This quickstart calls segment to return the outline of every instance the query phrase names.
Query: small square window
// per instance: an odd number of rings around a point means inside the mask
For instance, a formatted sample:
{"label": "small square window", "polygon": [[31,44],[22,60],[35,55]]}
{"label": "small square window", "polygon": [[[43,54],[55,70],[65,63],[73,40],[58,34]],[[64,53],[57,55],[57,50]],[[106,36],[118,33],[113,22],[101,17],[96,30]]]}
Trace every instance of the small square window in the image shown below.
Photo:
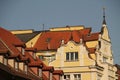
{"label": "small square window", "polygon": [[70,75],[64,75],[64,79],[66,80],[70,80]]}
{"label": "small square window", "polygon": [[103,56],[103,62],[107,62],[107,59],[109,59]]}
{"label": "small square window", "polygon": [[81,80],[81,74],[74,74],[74,80]]}

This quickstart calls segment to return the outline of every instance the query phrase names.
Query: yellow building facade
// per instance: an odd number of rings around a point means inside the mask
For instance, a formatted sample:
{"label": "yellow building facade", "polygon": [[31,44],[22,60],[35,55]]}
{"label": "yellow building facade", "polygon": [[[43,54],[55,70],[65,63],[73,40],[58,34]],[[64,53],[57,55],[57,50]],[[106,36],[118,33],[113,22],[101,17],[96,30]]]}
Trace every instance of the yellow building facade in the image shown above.
{"label": "yellow building facade", "polygon": [[104,18],[101,30],[100,32],[96,32],[92,33],[91,30],[91,28],[86,28],[82,25],[78,26],[69,26],[56,28],[52,28],[48,31],[44,31],[33,37],[33,38],[26,42],[27,47],[32,47],[37,48],[37,52],[36,55],[48,65],[50,66],[54,66],[56,68],[54,69],[59,69],[64,71],[64,75],[61,80],[115,80],[117,79],[116,74],[117,69],[116,68],[114,65],[114,61],[113,57],[111,40],[110,39],[108,29],[105,20],[105,15]]}

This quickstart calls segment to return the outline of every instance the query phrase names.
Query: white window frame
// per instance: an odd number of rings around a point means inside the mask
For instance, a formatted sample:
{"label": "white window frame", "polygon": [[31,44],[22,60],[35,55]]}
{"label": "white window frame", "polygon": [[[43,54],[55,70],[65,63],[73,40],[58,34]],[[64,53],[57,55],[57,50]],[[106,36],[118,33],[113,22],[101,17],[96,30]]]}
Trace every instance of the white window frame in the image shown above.
{"label": "white window frame", "polygon": [[[78,59],[78,52],[66,52],[66,61],[77,61]],[[77,57],[77,58],[76,59],[76,57]]]}

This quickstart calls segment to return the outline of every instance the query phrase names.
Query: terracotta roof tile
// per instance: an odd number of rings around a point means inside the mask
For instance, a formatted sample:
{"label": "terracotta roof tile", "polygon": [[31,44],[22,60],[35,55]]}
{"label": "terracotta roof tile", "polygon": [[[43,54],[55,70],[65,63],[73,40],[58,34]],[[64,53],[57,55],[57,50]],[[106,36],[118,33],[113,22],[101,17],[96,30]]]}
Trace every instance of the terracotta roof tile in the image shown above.
{"label": "terracotta roof tile", "polygon": [[99,34],[101,33],[97,32],[99,33],[94,33],[88,34],[84,36],[84,41],[92,41],[100,39],[99,38]]}
{"label": "terracotta roof tile", "polygon": [[49,80],[45,74],[43,72],[42,75],[43,80]]}
{"label": "terracotta roof tile", "polygon": [[[16,46],[22,46],[23,47],[24,45],[25,44],[21,41],[14,35],[8,31],[0,27],[0,38],[5,45],[7,45],[8,48],[11,53],[15,54],[19,54],[20,52],[17,48],[16,50]],[[3,33],[4,33],[4,34],[3,35]]]}
{"label": "terracotta roof tile", "polygon": [[41,69],[44,71],[52,71],[53,72],[54,71],[54,67],[52,66],[45,66]]}
{"label": "terracotta roof tile", "polygon": [[37,49],[32,47],[28,48],[29,47],[25,48],[25,51],[29,51],[36,52]]}
{"label": "terracotta roof tile", "polygon": [[53,74],[57,74],[62,75],[64,74],[63,71],[64,70],[54,70]]}
{"label": "terracotta roof tile", "polygon": [[[64,44],[65,44],[69,41],[72,40],[77,43],[79,43],[81,38],[82,39],[85,41],[98,40],[99,33],[94,33],[90,34],[91,28],[86,28],[81,30],[66,31],[50,31],[41,33],[41,35],[38,39],[35,45],[34,44],[34,48],[37,48],[37,50],[57,50],[57,48],[59,48],[61,44],[61,41],[64,40]],[[89,35],[91,36],[88,36]]]}
{"label": "terracotta roof tile", "polygon": [[43,63],[41,62],[37,59],[36,60],[27,52],[24,54],[29,58],[30,62],[28,65],[30,67],[42,67]]}
{"label": "terracotta roof tile", "polygon": [[0,54],[4,54],[8,52],[8,50],[1,40],[0,38]]}
{"label": "terracotta roof tile", "polygon": [[[5,42],[10,43],[14,45],[19,45],[20,43],[21,46],[25,44],[14,35],[10,32],[0,27],[0,38],[5,41]],[[3,33],[4,33],[4,34],[3,35]]]}

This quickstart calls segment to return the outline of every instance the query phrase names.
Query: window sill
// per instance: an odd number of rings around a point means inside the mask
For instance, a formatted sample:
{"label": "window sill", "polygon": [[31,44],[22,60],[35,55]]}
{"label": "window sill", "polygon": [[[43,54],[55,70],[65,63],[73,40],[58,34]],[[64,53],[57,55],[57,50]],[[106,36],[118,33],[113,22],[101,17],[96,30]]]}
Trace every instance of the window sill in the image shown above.
{"label": "window sill", "polygon": [[78,60],[67,60],[64,62],[76,62],[80,60]]}

